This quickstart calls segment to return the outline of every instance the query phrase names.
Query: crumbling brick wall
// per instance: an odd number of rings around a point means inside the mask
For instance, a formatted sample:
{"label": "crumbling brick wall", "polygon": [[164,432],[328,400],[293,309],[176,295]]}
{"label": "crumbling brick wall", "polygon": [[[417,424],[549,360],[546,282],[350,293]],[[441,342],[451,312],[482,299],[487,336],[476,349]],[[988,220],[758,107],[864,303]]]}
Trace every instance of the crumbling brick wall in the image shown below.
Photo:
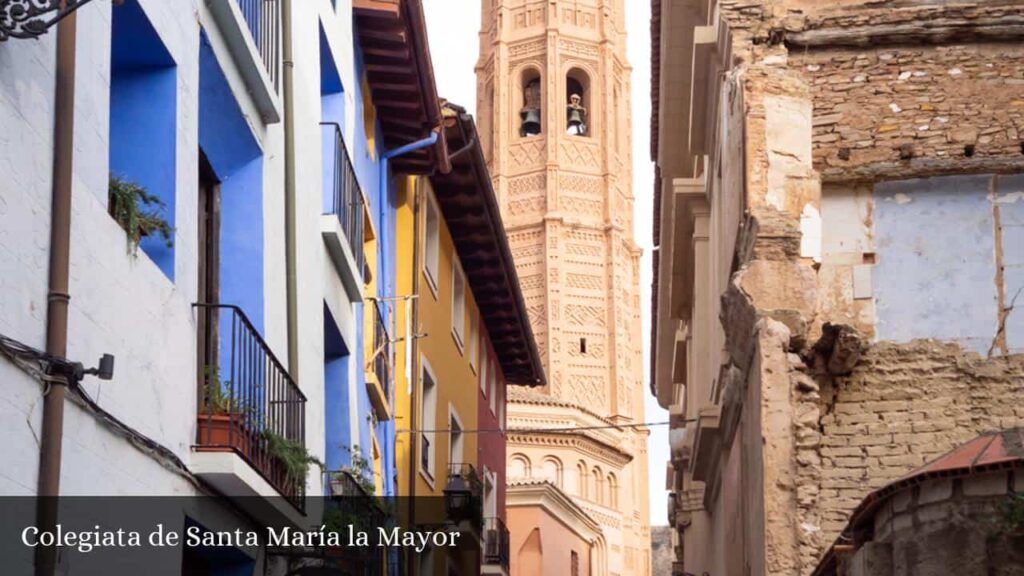
{"label": "crumbling brick wall", "polygon": [[1024,123],[1024,45],[1004,43],[966,45],[893,47],[792,52],[790,66],[802,71],[812,89],[814,105],[814,165],[826,179],[852,179],[887,172],[886,176],[921,175],[923,165],[945,173],[969,170],[970,164],[985,159],[1020,157]]}
{"label": "crumbling brick wall", "polygon": [[[721,318],[732,363],[718,376],[727,398],[733,380],[747,382],[762,389],[760,409],[764,439],[765,572],[769,574],[809,574],[845,526],[850,513],[866,495],[985,431],[1024,425],[1024,354],[983,357],[948,341],[920,340],[904,343],[874,341],[870,314],[861,314],[849,294],[822,280],[822,269],[804,249],[806,209],[820,209],[820,184],[870,188],[878,182],[944,174],[1024,173],[1024,50],[1019,40],[1000,35],[1024,21],[1024,7],[1005,2],[978,3],[974,6],[939,6],[905,0],[887,2],[786,0],[743,2],[721,0],[719,5],[732,30],[735,77],[740,77],[744,92],[747,219],[739,233],[733,284],[723,297]],[[861,342],[838,363],[814,346],[831,322],[850,323],[860,331]],[[786,103],[806,98],[814,109],[810,128]],[[772,127],[772,115],[795,113],[783,133]],[[804,136],[810,141],[811,159],[803,158],[795,141]]]}
{"label": "crumbling brick wall", "polygon": [[799,357],[791,356],[797,416],[797,494],[801,525],[801,555],[812,569],[825,547],[833,542],[845,526],[850,512],[866,495],[985,432],[1024,425],[1024,354],[987,359],[961,349],[958,345],[929,340],[920,340],[905,344],[877,343],[868,348],[850,375],[832,376],[808,366]]}

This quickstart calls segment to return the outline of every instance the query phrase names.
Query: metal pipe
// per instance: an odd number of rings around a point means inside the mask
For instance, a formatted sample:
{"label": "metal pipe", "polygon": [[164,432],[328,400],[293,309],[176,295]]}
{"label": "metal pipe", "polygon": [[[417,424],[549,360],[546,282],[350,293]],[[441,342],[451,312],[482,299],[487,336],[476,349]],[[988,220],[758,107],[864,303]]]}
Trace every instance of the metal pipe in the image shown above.
{"label": "metal pipe", "polygon": [[286,286],[288,368],[293,380],[298,380],[298,368],[297,265],[296,195],[295,142],[294,68],[292,38],[292,0],[282,0],[283,85],[284,126],[285,210]]}
{"label": "metal pipe", "polygon": [[[47,318],[46,351],[52,356],[62,358],[66,356],[67,346],[69,288],[69,257],[70,247],[75,81],[76,14],[72,12],[57,25],[57,37],[54,137],[54,153],[51,218]],[[44,397],[38,482],[37,525],[41,533],[55,530],[58,522],[58,500],[60,484],[64,407],[67,382],[60,379],[53,379]],[[52,546],[38,546],[35,551],[35,576],[53,576],[56,572],[57,548]]]}

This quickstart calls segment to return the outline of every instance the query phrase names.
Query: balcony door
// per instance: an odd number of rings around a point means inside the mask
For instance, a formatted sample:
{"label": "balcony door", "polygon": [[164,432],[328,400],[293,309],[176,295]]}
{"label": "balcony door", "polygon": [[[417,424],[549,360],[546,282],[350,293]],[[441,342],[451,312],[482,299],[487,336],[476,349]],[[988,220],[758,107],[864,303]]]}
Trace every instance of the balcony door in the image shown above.
{"label": "balcony door", "polygon": [[[219,277],[220,265],[220,182],[205,154],[200,148],[199,155],[198,187],[198,280],[197,301],[201,304],[219,304],[220,281]],[[199,307],[197,311],[198,335],[198,367],[200,388],[204,387],[204,383],[219,379],[218,368],[218,324],[217,309]],[[200,389],[200,398],[207,399],[207,395]]]}

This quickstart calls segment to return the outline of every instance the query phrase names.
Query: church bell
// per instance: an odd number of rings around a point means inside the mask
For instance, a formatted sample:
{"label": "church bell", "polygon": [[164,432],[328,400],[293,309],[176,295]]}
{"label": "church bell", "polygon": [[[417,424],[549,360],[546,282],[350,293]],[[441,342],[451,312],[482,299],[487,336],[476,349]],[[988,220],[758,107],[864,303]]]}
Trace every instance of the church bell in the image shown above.
{"label": "church bell", "polygon": [[577,108],[570,108],[568,112],[568,128],[570,133],[583,135],[585,132],[584,123],[581,110]]}
{"label": "church bell", "polygon": [[541,132],[540,115],[540,110],[537,108],[523,108],[520,113],[522,121],[520,130],[522,136],[530,136],[539,134]]}

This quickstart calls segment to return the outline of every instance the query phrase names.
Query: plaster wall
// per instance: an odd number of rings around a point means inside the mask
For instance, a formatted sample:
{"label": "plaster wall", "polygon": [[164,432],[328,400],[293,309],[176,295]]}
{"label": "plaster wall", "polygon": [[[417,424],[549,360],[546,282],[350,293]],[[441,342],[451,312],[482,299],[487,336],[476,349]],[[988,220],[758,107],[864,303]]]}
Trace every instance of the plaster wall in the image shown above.
{"label": "plaster wall", "polygon": [[[512,529],[510,545],[512,576],[528,576],[540,574],[590,574],[590,554],[591,546],[581,537],[570,529],[544,508],[540,507],[513,507],[508,510],[509,525],[519,529]],[[572,572],[572,559],[574,552],[578,560],[578,572]]]}
{"label": "plaster wall", "polygon": [[[127,254],[125,232],[107,215],[111,6],[107,3],[91,4],[78,11],[78,74],[72,228],[69,357],[89,363],[106,351],[117,355],[117,366],[113,382],[84,381],[85,388],[102,406],[134,428],[167,446],[188,464],[195,435],[195,320],[191,305],[196,299],[196,222],[199,122],[201,29],[263,161],[253,169],[264,200],[254,215],[263,226],[259,249],[263,265],[250,280],[262,297],[246,311],[259,319],[267,344],[286,363],[283,192],[283,139],[280,125],[265,125],[245,87],[237,65],[205,4],[189,1],[187,7],[149,0],[138,2],[177,65],[174,180],[175,244],[172,275],[164,272],[141,250],[137,256]],[[9,176],[0,187],[0,332],[41,348],[44,342],[52,142],[54,34],[35,40],[0,43],[0,64],[6,72],[0,80],[1,163]],[[336,12],[329,1],[294,3],[296,30],[297,141],[298,175],[299,364],[290,370],[307,397],[306,440],[313,455],[324,456],[323,370],[323,303],[330,293],[318,223],[321,212],[318,27],[323,18],[340,53],[351,52],[350,7],[343,1]],[[67,494],[193,494],[193,487],[111,433],[71,403],[67,408],[62,489]],[[38,385],[4,362],[1,369],[15,391],[4,397],[0,419],[9,435],[2,452],[11,465],[1,473],[4,494],[35,492],[41,405]],[[352,314],[339,313],[346,335],[354,334]],[[308,490],[315,494],[321,492],[319,476],[310,475]],[[342,77],[351,79],[352,63],[342,63]]]}

